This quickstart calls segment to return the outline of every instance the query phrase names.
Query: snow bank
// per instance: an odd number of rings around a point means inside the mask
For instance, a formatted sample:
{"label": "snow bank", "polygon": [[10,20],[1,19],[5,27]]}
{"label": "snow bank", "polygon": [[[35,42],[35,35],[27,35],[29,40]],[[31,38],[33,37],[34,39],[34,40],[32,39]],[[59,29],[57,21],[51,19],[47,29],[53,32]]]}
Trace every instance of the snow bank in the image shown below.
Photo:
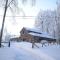
{"label": "snow bank", "polygon": [[18,43],[16,42],[13,43],[12,41],[11,46],[10,48],[6,47],[4,48],[0,48],[0,60],[60,60],[60,46],[58,45],[53,45],[42,47],[41,46],[41,45],[37,43],[37,45],[41,48],[38,48],[34,47],[36,48],[31,48],[32,44],[27,42],[22,42]]}

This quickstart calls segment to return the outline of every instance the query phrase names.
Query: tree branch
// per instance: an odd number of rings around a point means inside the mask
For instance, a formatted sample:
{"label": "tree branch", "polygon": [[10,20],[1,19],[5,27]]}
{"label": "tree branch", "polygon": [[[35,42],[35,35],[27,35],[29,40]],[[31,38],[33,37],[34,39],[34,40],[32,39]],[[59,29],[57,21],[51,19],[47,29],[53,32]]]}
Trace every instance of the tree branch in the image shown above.
{"label": "tree branch", "polygon": [[7,5],[7,9],[9,7],[12,2],[13,1],[15,0],[13,0]]}

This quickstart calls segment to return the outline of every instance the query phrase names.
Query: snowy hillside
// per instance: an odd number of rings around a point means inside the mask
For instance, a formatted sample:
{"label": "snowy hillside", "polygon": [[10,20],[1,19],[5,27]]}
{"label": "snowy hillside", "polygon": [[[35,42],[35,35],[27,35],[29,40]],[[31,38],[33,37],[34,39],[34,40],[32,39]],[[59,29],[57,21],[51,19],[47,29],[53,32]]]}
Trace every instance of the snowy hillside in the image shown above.
{"label": "snowy hillside", "polygon": [[60,60],[60,46],[58,45],[52,45],[41,47],[41,44],[36,44],[40,47],[39,48],[35,47],[36,48],[31,48],[31,45],[33,44],[26,42],[19,42],[21,43],[14,42],[16,43],[11,43],[11,47],[10,48],[8,47],[0,48],[0,60]]}

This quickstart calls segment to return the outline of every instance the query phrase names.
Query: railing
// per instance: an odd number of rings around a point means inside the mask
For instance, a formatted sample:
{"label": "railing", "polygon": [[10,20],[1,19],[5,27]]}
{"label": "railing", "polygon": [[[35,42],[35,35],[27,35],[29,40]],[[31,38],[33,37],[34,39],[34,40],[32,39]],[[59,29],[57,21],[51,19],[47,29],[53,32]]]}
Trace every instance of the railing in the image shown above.
{"label": "railing", "polygon": [[7,42],[4,41],[0,43],[8,43],[8,47],[10,47],[10,41],[8,42]]}

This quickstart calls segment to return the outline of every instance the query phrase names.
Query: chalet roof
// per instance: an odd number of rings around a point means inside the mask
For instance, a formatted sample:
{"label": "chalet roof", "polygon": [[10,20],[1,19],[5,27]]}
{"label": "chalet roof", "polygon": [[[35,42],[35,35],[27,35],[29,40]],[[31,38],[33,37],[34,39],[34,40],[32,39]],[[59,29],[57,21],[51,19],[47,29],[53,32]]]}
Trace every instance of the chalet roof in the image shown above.
{"label": "chalet roof", "polygon": [[28,32],[34,34],[38,34],[38,35],[42,34],[46,36],[49,35],[47,36],[52,36],[46,32],[42,32],[40,29],[34,28],[28,28],[24,27]]}
{"label": "chalet roof", "polygon": [[53,38],[53,37],[47,34],[43,34],[33,33],[32,32],[28,34],[36,36],[42,37],[40,36],[44,37]]}
{"label": "chalet roof", "polygon": [[44,39],[49,40],[57,40],[55,38],[47,34],[42,34],[32,33],[28,33],[31,35],[35,37],[41,37],[39,38],[46,40]]}
{"label": "chalet roof", "polygon": [[32,28],[28,28],[24,27],[28,32],[39,33],[37,34],[41,34],[43,33],[39,30],[41,29]]}

